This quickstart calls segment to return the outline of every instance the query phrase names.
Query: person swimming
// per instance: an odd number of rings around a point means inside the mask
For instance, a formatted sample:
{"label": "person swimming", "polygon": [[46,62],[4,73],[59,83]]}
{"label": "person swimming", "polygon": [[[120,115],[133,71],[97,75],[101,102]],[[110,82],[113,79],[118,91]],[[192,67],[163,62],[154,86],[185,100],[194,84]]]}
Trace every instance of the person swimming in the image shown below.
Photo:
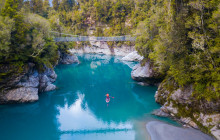
{"label": "person swimming", "polygon": [[106,103],[109,103],[110,101],[110,97],[108,93],[106,95]]}
{"label": "person swimming", "polygon": [[113,98],[115,97],[109,96],[108,92],[105,96],[106,96],[106,103],[109,103],[110,101],[110,97]]}

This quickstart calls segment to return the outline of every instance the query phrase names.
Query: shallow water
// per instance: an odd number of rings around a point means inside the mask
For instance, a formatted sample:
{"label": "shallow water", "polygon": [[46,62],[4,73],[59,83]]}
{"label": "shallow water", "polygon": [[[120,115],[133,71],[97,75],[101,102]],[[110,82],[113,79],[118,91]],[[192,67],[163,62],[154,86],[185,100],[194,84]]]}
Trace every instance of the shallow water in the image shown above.
{"label": "shallow water", "polygon": [[[142,140],[149,139],[145,126],[148,121],[155,120],[165,121],[172,124],[177,125],[177,123],[166,118],[161,118],[151,115],[152,111],[161,107],[155,102],[154,95],[158,87],[150,86],[141,86],[130,78],[131,68],[135,63],[122,63],[119,58],[105,55],[88,55],[78,55],[81,62],[79,65],[60,65],[55,68],[58,77],[56,83],[58,89],[52,92],[42,93],[38,102],[28,104],[6,105],[0,105],[0,139],[7,140],[7,139],[36,140],[62,139],[67,140],[69,139],[80,140]],[[108,105],[105,101],[105,94],[109,93],[112,97]]]}

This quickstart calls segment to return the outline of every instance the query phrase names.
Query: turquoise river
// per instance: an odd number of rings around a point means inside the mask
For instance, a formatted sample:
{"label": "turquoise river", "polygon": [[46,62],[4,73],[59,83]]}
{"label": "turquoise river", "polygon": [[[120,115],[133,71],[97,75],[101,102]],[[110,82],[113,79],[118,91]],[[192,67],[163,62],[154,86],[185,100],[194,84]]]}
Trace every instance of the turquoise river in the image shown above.
{"label": "turquoise river", "polygon": [[[64,65],[58,65],[55,69],[58,76],[57,80],[55,84],[58,88],[54,91],[40,94],[39,101],[33,103],[23,104],[0,105],[0,140],[59,140],[57,139],[65,140],[146,140],[150,139],[149,135],[146,130],[145,126],[148,121],[157,120],[164,121],[171,124],[178,125],[177,123],[167,118],[162,118],[151,115],[152,111],[161,107],[155,102],[154,95],[158,87],[150,86],[141,86],[131,79],[131,67],[135,64],[130,62],[122,63],[119,57],[115,57],[106,55],[93,55],[88,54],[84,55],[79,55],[80,64]],[[108,105],[105,101],[105,94],[109,93],[112,97]]]}

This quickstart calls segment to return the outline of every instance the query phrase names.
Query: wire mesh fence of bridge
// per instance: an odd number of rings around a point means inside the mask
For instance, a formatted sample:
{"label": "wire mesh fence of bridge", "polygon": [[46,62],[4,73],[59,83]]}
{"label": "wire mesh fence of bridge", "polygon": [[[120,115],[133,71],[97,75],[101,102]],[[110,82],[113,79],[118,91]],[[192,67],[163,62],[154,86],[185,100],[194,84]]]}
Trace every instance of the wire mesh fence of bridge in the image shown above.
{"label": "wire mesh fence of bridge", "polygon": [[136,39],[136,37],[127,36],[123,36],[107,37],[98,37],[82,36],[78,36],[74,37],[60,37],[54,38],[55,42],[71,42],[86,41],[135,41]]}
{"label": "wire mesh fence of bridge", "polygon": [[66,36],[64,37],[56,37],[54,38],[55,42],[76,42],[80,41],[78,42],[83,41],[106,41],[104,42],[109,41],[135,41],[136,39],[136,37],[132,37],[131,35],[119,36],[107,37],[103,37],[87,36],[81,36],[69,34],[53,31],[49,31],[53,34],[56,34],[60,36]]}

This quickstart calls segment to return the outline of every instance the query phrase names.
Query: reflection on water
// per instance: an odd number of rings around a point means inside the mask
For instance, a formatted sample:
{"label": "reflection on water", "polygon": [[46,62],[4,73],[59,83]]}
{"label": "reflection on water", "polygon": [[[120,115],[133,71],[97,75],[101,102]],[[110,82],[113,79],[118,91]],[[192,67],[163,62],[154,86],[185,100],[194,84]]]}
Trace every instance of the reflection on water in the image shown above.
{"label": "reflection on water", "polygon": [[126,130],[130,130],[132,129],[132,125],[129,122],[125,123],[121,123],[117,124],[113,122],[103,122],[102,120],[98,120],[91,110],[89,108],[87,104],[86,104],[84,108],[82,108],[82,104],[84,99],[85,94],[78,94],[78,98],[75,102],[74,104],[69,107],[66,105],[65,104],[64,108],[58,107],[60,113],[57,117],[58,120],[60,124],[59,130],[62,131],[75,131],[84,133],[85,132],[89,132],[104,131],[106,132],[114,130],[115,131]]}
{"label": "reflection on water", "polygon": [[[159,105],[155,103],[154,94],[157,88],[150,86],[139,86],[130,78],[131,68],[134,64],[121,62],[119,58],[106,55],[80,55],[79,58],[82,64],[76,65],[60,65],[55,69],[58,76],[56,83],[58,90],[41,94],[38,102],[28,104],[10,105],[0,105],[0,139],[7,140],[15,139],[28,140],[51,140],[61,139],[92,140],[144,140],[149,139],[145,126],[146,122],[157,119],[174,123],[174,122],[168,119],[160,118],[151,115],[152,110],[159,108]],[[115,98],[111,100],[108,106],[105,101],[105,94],[108,93]]]}

